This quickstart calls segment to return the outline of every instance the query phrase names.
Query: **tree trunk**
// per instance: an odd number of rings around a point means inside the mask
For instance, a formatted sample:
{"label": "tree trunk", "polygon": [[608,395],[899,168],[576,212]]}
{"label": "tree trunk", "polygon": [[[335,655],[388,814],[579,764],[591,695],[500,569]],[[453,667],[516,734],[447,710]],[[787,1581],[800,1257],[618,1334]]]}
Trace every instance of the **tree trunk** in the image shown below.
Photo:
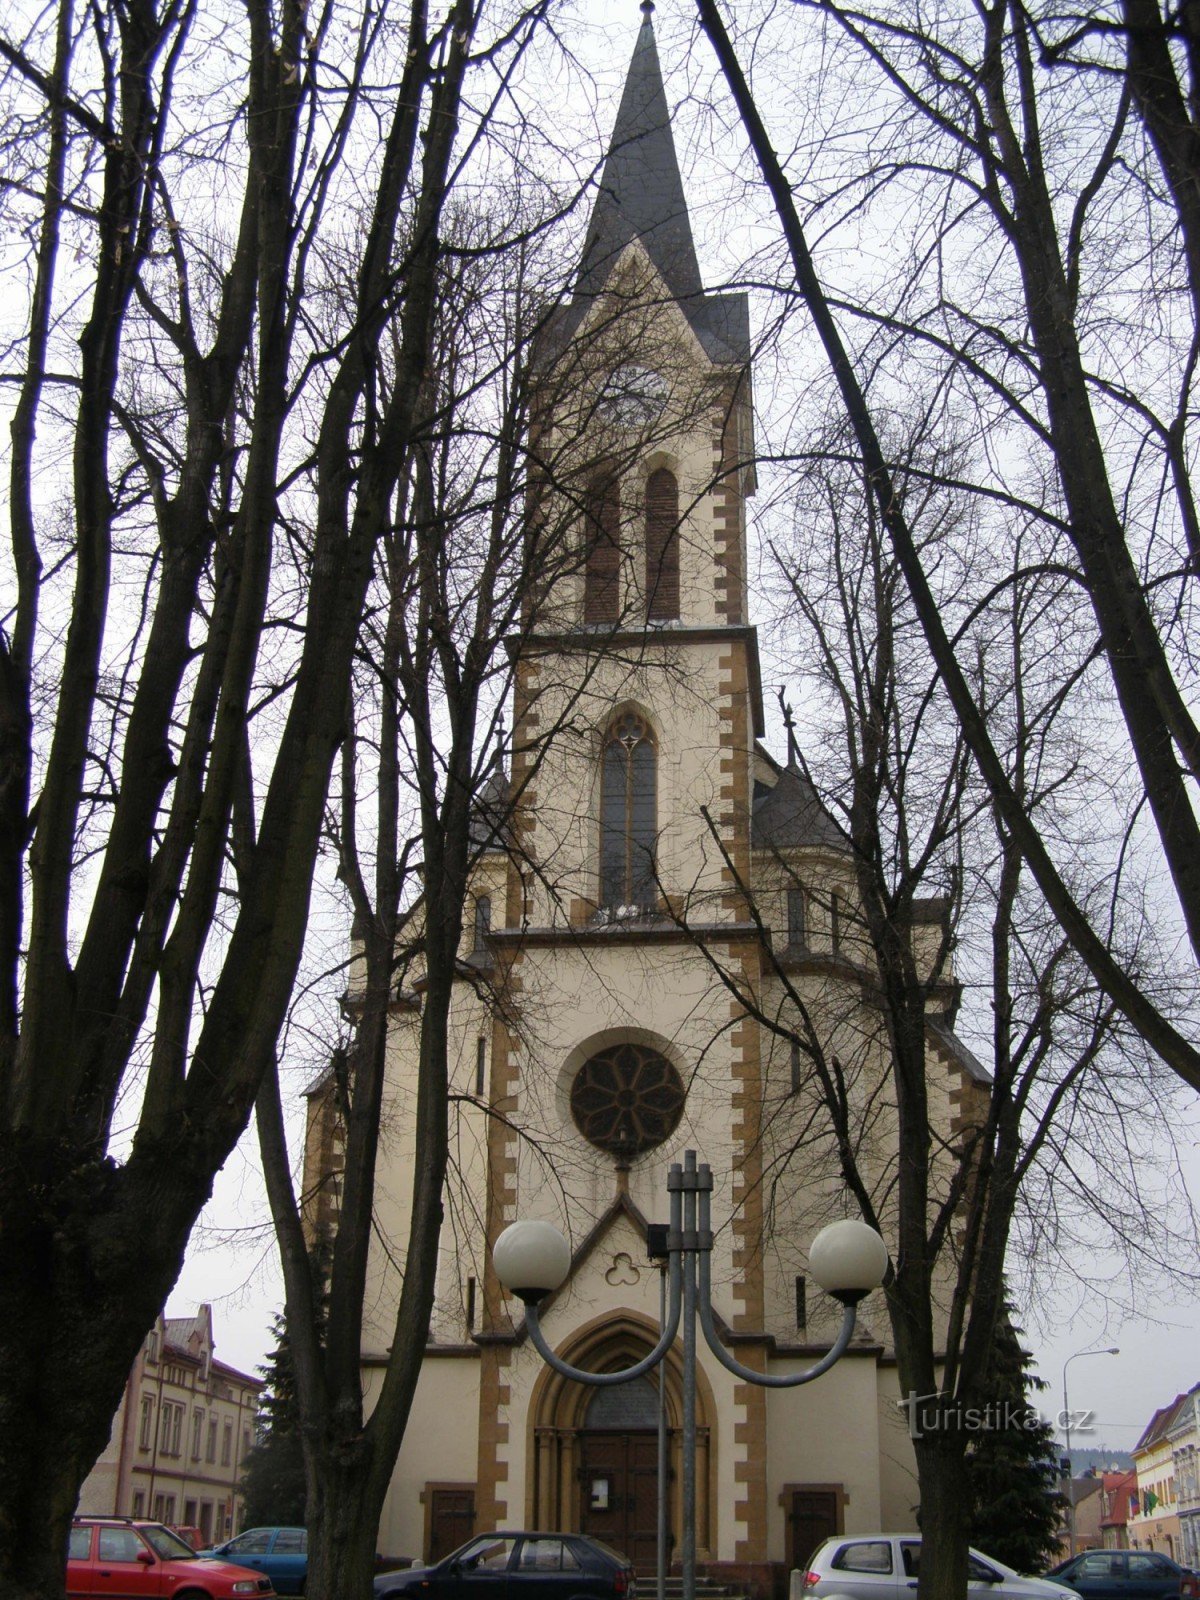
{"label": "tree trunk", "polygon": [[337,1600],[341,1597],[369,1596],[374,1572],[380,1507],[371,1503],[368,1487],[371,1454],[360,1436],[358,1442],[323,1452],[317,1507],[308,1509],[309,1555],[305,1592],[309,1600]]}
{"label": "tree trunk", "polygon": [[970,1503],[965,1480],[966,1437],[957,1426],[950,1427],[943,1418],[943,1426],[928,1435],[918,1428],[919,1437],[914,1439],[920,1498],[920,1522],[923,1533],[917,1600],[963,1600],[967,1593]]}
{"label": "tree trunk", "polygon": [[[0,1517],[0,1595],[9,1600],[62,1600],[67,1536],[83,1482],[108,1441],[116,1412],[139,1347],[179,1272],[186,1236],[163,1221],[167,1208],[150,1173],[134,1177],[139,1196],[130,1205],[131,1183],[117,1185],[115,1165],[108,1161],[77,1162],[61,1148],[10,1134],[0,1147]],[[175,1199],[191,1187],[185,1166],[174,1169]]]}

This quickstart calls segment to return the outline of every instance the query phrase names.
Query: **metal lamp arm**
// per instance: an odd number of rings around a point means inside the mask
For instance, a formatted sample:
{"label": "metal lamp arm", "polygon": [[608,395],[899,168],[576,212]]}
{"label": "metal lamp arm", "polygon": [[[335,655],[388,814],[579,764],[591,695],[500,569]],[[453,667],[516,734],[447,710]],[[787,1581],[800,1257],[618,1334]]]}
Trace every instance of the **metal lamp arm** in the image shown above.
{"label": "metal lamp arm", "polygon": [[706,1341],[713,1354],[727,1370],[742,1379],[761,1387],[779,1389],[795,1387],[811,1381],[825,1373],[842,1357],[852,1338],[856,1323],[856,1306],[845,1305],[841,1329],[835,1343],[821,1360],[801,1373],[785,1375],[763,1373],[743,1366],[722,1345],[714,1325],[711,1301],[711,1265],[708,1251],[701,1251],[699,1261],[700,1290],[699,1297],[700,1320]]}
{"label": "metal lamp arm", "polygon": [[577,1368],[559,1358],[547,1342],[541,1329],[537,1306],[531,1303],[526,1306],[526,1325],[535,1348],[544,1361],[558,1373],[573,1380],[594,1386],[607,1387],[630,1381],[646,1374],[659,1363],[676,1338],[681,1316],[681,1295],[679,1258],[677,1253],[670,1258],[668,1277],[668,1314],[666,1324],[654,1349],[634,1365],[616,1372],[594,1373]]}

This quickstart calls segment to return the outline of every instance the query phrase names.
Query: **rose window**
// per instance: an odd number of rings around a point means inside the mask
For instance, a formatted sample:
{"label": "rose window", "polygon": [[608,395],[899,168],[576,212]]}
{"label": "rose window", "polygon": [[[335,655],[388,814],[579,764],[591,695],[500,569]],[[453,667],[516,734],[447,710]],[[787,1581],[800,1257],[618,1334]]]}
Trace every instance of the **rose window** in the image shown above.
{"label": "rose window", "polygon": [[676,1129],[683,1110],[685,1090],[677,1070],[660,1053],[639,1044],[622,1043],[596,1053],[580,1069],[571,1089],[571,1109],[577,1126],[589,1143],[626,1160],[662,1143]]}

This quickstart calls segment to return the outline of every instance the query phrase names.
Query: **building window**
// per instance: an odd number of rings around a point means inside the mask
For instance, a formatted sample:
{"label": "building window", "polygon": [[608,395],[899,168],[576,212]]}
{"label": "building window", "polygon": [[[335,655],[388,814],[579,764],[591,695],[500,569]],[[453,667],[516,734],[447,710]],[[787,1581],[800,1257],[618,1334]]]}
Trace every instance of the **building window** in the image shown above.
{"label": "building window", "polygon": [[647,615],[650,620],[674,620],[680,616],[679,499],[676,478],[667,469],[658,469],[651,474],[646,484],[646,575]]}
{"label": "building window", "polygon": [[806,1279],[803,1275],[797,1275],[795,1279],[795,1310],[797,1330],[803,1332],[807,1328]]}
{"label": "building window", "polygon": [[787,889],[787,944],[797,946],[804,946],[807,941],[807,892],[801,887]]}
{"label": "building window", "polygon": [[571,1088],[571,1110],[578,1129],[590,1143],[626,1161],[664,1142],[677,1127],[685,1102],[684,1084],[674,1066],[658,1052],[639,1044],[621,1043],[598,1052],[586,1061],[577,1074]]}
{"label": "building window", "polygon": [[214,1418],[209,1420],[206,1456],[207,1462],[214,1463],[216,1459],[218,1425],[217,1420]]}
{"label": "building window", "polygon": [[232,1450],[233,1430],[232,1423],[226,1422],[223,1433],[221,1462],[224,1467],[232,1464]]}
{"label": "building window", "polygon": [[160,1423],[160,1452],[166,1456],[176,1456],[180,1455],[183,1407],[165,1401],[161,1406]]}
{"label": "building window", "polygon": [[596,478],[589,487],[584,502],[584,559],[585,563],[584,620],[589,623],[613,623],[617,621],[619,610],[619,490],[617,482],[610,478]]}
{"label": "building window", "polygon": [[201,1409],[194,1410],[191,1455],[193,1461],[200,1461],[202,1450],[204,1413]]}
{"label": "building window", "polygon": [[602,905],[648,908],[655,904],[656,751],[649,727],[637,713],[625,712],[611,725],[602,756],[600,899]]}
{"label": "building window", "polygon": [[138,1491],[133,1494],[132,1501],[132,1515],[136,1518],[140,1518],[144,1516],[145,1499],[143,1491]]}
{"label": "building window", "polygon": [[490,931],[491,917],[491,900],[489,896],[481,895],[475,899],[474,914],[474,931],[473,954],[476,958],[486,959],[488,955],[487,937]]}
{"label": "building window", "polygon": [[140,1448],[146,1450],[151,1448],[153,1437],[154,1415],[154,1401],[152,1397],[144,1396],[141,1403],[141,1416],[139,1440]]}
{"label": "building window", "polygon": [[196,1526],[197,1512],[197,1502],[194,1500],[186,1500],[184,1507],[184,1525],[190,1528]]}
{"label": "building window", "polygon": [[468,1331],[473,1331],[475,1327],[477,1286],[475,1277],[471,1276],[467,1278],[466,1293],[466,1321]]}
{"label": "building window", "polygon": [[833,892],[830,899],[830,918],[831,946],[834,953],[838,953],[841,948],[843,933],[843,916],[841,898],[837,893]]}
{"label": "building window", "polygon": [[485,1092],[486,1072],[486,1038],[481,1036],[477,1039],[476,1048],[475,1077],[475,1094],[477,1098],[482,1098]]}

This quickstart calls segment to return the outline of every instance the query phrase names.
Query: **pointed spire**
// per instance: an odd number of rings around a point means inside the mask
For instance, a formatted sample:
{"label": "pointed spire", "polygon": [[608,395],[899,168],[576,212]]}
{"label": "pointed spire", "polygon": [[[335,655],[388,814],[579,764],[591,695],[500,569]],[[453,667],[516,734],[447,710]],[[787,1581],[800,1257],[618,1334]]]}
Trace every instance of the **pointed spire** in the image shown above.
{"label": "pointed spire", "polygon": [[653,0],[641,0],[642,19],[583,252],[576,291],[580,296],[599,292],[617,256],[634,237],[639,238],[676,298],[701,295],[703,290],[670,123],[670,117],[653,28]]}
{"label": "pointed spire", "polygon": [[800,753],[795,731],[795,719],[792,705],[786,698],[785,688],[781,685],[778,690],[778,699],[787,735],[787,766],[789,770],[798,770],[800,766]]}

